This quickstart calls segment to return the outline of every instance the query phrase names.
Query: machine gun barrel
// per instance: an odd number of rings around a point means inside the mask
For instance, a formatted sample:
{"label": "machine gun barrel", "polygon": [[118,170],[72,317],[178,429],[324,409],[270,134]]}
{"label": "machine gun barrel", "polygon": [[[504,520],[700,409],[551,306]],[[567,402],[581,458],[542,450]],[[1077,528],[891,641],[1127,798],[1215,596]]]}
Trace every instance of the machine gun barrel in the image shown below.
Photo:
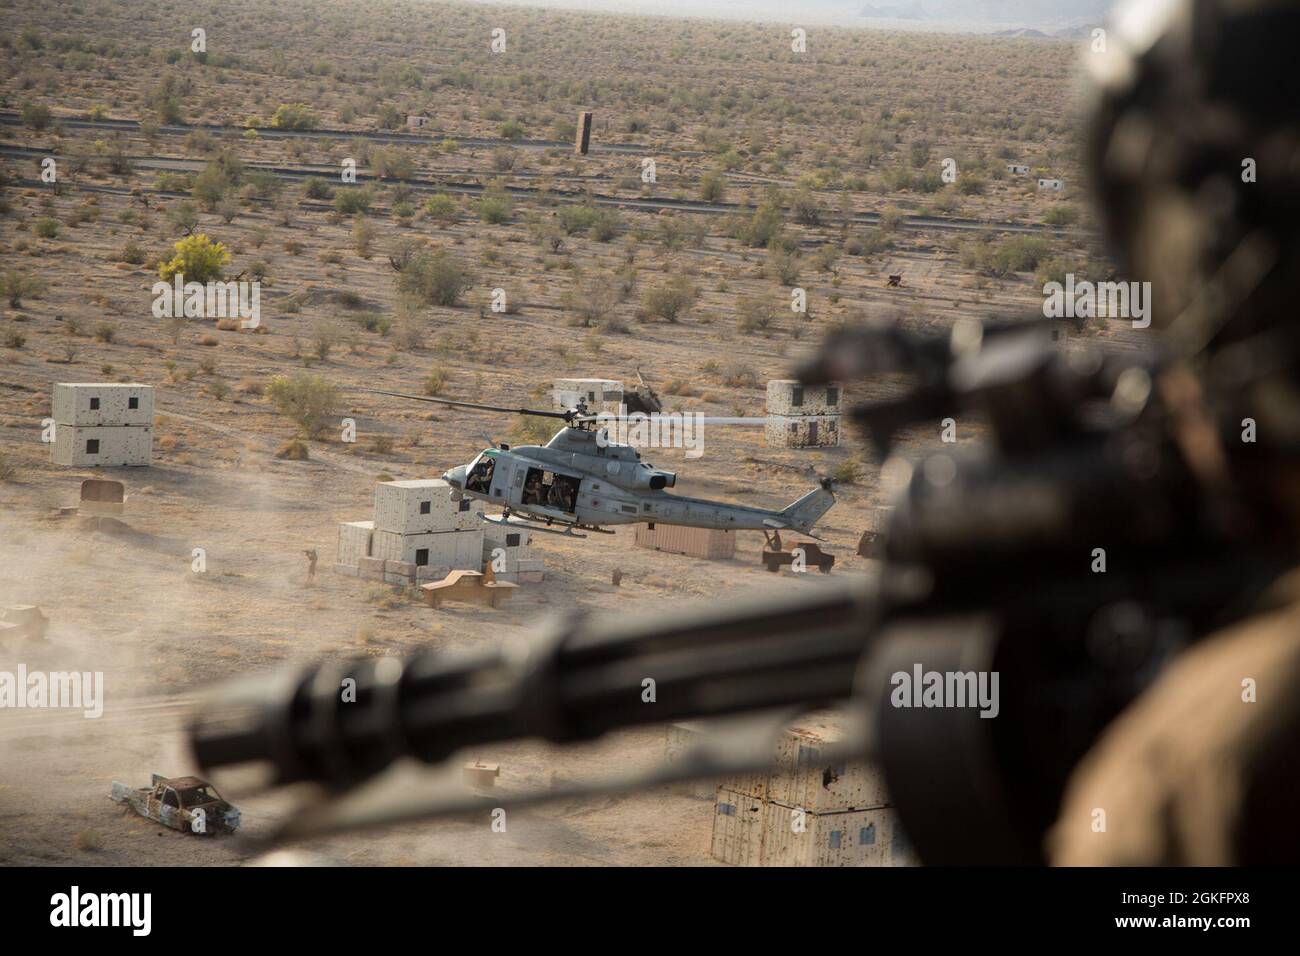
{"label": "machine gun barrel", "polygon": [[877,613],[879,589],[860,578],[810,586],[805,593],[707,603],[661,615],[572,615],[560,620],[528,646],[461,655],[421,649],[406,658],[361,659],[342,664],[322,663],[235,681],[218,688],[193,716],[189,733],[196,758],[207,769],[253,764],[268,765],[275,785],[312,780],[342,789],[372,777],[401,756],[435,763],[468,746],[535,736],[559,743],[589,739],[619,727],[714,716],[799,704],[815,706],[849,697],[872,617]]}

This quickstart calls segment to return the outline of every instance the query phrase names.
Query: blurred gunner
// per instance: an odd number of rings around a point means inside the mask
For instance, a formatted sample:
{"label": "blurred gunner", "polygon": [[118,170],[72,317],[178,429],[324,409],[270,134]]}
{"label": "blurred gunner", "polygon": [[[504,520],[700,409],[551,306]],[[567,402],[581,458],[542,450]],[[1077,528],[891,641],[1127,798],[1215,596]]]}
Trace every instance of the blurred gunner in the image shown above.
{"label": "blurred gunner", "polygon": [[[1222,526],[1260,542],[1300,542],[1300,319],[1294,309],[1300,290],[1300,75],[1293,46],[1300,35],[1300,3],[1295,0],[1189,0],[1173,3],[1138,3],[1118,14],[1104,51],[1089,56],[1101,90],[1089,151],[1105,226],[1128,278],[1152,282],[1156,322],[1179,361],[1160,386],[1182,416],[1175,427],[1183,452],[1210,498],[1220,501]],[[1276,581],[1245,619],[1205,639],[1175,661],[1106,731],[1074,772],[1048,847],[1053,862],[1064,865],[1211,865],[1293,863],[1300,855],[1300,582],[1299,570]]]}

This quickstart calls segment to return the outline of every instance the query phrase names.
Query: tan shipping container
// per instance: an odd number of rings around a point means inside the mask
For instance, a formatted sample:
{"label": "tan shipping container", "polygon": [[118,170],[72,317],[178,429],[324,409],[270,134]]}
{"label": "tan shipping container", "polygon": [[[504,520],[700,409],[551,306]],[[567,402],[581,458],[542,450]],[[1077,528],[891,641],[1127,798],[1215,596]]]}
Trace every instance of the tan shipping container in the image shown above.
{"label": "tan shipping container", "polygon": [[728,530],[695,528],[657,523],[652,529],[648,524],[637,524],[634,541],[637,546],[704,559],[728,559],[735,556],[735,533]]}

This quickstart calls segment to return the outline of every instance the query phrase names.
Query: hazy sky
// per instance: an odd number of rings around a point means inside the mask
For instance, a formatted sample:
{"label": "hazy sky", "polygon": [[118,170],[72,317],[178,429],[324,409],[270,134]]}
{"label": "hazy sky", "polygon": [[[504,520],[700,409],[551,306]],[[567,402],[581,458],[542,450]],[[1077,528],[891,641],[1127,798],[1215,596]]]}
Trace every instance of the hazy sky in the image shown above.
{"label": "hazy sky", "polygon": [[[959,28],[986,31],[1017,27],[1029,27],[1047,30],[1101,22],[1105,10],[1111,6],[1110,0],[783,0],[607,0],[508,0],[516,5],[681,16],[697,16],[776,21],[784,23],[927,28]],[[914,16],[907,18],[863,16],[863,9],[873,6],[878,13],[909,12]]]}

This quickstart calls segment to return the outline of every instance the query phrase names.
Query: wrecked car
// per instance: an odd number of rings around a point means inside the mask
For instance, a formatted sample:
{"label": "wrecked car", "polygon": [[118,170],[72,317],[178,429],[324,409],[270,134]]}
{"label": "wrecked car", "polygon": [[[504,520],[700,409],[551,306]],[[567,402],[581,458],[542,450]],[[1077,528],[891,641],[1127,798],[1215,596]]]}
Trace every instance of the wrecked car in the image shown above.
{"label": "wrecked car", "polygon": [[200,834],[231,833],[240,826],[240,811],[222,798],[211,784],[194,776],[167,778],[155,773],[151,777],[151,786],[142,788],[134,788],[116,781],[111,784],[111,799],[120,804],[128,804],[140,815],[177,830]]}

